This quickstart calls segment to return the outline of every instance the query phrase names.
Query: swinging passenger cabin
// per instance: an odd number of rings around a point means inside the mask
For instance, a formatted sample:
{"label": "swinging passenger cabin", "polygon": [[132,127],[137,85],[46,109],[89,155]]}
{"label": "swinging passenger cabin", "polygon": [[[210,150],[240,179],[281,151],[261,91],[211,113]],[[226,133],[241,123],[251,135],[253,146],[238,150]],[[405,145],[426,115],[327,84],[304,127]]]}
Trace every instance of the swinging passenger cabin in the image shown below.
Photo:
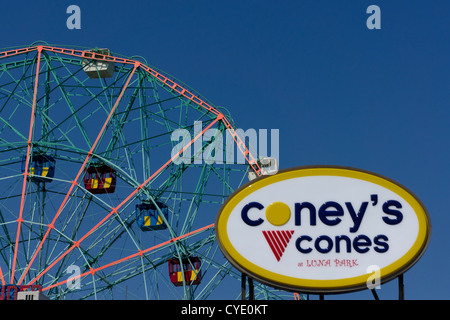
{"label": "swinging passenger cabin", "polygon": [[[40,182],[51,182],[55,172],[55,159],[51,156],[40,153],[32,154],[28,166],[28,173],[29,171],[28,180],[37,183]],[[26,161],[27,156],[23,156],[22,161],[22,173],[25,173]]]}
{"label": "swinging passenger cabin", "polygon": [[95,49],[88,51],[84,53],[85,58],[82,61],[83,69],[89,78],[93,79],[104,78],[109,78],[113,76],[115,70],[115,66],[114,62],[110,61],[105,61],[105,56],[111,56],[110,50],[105,48],[106,49]]}
{"label": "swinging passenger cabin", "polygon": [[200,269],[201,265],[201,260],[197,257],[190,257],[181,259],[181,265],[180,263],[180,259],[176,258],[172,258],[168,260],[169,275],[170,279],[174,286],[183,286],[183,282],[187,285],[196,285],[201,283],[202,274]]}
{"label": "swinging passenger cabin", "polygon": [[105,164],[92,164],[85,169],[84,180],[85,189],[93,194],[114,193],[116,185],[116,171],[112,168]]}
{"label": "swinging passenger cabin", "polygon": [[[156,204],[149,202],[145,202],[136,205],[136,220],[139,227],[142,231],[149,231],[166,229],[167,227],[162,216],[163,215],[167,221],[168,213],[168,209],[166,205],[160,202],[156,202]],[[161,216],[160,211],[162,214]]]}

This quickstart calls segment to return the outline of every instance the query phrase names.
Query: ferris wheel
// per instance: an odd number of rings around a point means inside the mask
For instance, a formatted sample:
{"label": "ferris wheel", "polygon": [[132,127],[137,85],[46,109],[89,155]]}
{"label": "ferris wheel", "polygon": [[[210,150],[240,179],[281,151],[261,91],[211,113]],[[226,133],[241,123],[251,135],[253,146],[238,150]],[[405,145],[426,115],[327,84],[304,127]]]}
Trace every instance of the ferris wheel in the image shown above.
{"label": "ferris wheel", "polygon": [[[247,181],[248,169],[254,175],[261,175],[261,167],[236,132],[230,116],[224,110],[217,108],[178,80],[149,65],[141,58],[128,58],[113,54],[107,49],[56,47],[40,42],[24,48],[10,48],[0,53],[0,278],[3,298],[10,298],[22,290],[38,290],[51,299],[205,299],[224,298],[238,299],[241,275],[225,260],[217,246],[214,231],[214,220],[220,206],[234,190]],[[217,160],[217,156],[228,151],[220,148],[219,137],[231,136],[237,152],[246,159],[244,165]],[[291,295],[255,283],[255,298],[276,299]]]}

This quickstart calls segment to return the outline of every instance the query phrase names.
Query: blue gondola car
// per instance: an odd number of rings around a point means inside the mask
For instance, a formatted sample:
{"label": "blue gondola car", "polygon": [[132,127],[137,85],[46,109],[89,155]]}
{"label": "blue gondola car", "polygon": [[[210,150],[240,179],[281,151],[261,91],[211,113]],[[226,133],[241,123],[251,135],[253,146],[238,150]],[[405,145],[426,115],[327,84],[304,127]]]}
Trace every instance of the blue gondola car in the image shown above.
{"label": "blue gondola car", "polygon": [[[157,207],[152,203],[145,203],[136,205],[136,220],[138,225],[142,231],[148,231],[166,229],[167,227]],[[167,220],[168,214],[168,209],[166,205],[157,201],[156,203],[164,216]]]}
{"label": "blue gondola car", "polygon": [[[32,154],[28,167],[29,173],[28,179],[34,182],[51,182],[55,172],[55,159],[51,156],[43,154]],[[26,156],[23,156],[22,161],[22,172],[25,172],[26,160]]]}

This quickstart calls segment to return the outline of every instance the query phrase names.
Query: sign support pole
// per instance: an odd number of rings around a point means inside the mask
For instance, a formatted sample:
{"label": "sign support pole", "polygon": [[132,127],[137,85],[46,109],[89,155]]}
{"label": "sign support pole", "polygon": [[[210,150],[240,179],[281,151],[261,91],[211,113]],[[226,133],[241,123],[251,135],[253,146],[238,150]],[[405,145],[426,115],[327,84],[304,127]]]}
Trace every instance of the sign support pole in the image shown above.
{"label": "sign support pole", "polygon": [[376,293],[376,289],[371,289],[371,291],[375,299],[375,300],[379,300],[378,294]]}
{"label": "sign support pole", "polygon": [[246,279],[246,276],[243,272],[241,275],[241,300],[246,300],[246,282],[245,284]]}
{"label": "sign support pole", "polygon": [[249,277],[248,279],[249,289],[249,300],[254,300],[254,290],[253,279]]}
{"label": "sign support pole", "polygon": [[398,277],[399,294],[399,300],[404,300],[404,289],[403,274],[400,274]]}
{"label": "sign support pole", "polygon": [[[246,278],[247,278],[245,273],[242,273],[241,278],[241,300],[246,300]],[[248,276],[249,292],[249,300],[254,300],[254,288],[253,279],[249,277]]]}

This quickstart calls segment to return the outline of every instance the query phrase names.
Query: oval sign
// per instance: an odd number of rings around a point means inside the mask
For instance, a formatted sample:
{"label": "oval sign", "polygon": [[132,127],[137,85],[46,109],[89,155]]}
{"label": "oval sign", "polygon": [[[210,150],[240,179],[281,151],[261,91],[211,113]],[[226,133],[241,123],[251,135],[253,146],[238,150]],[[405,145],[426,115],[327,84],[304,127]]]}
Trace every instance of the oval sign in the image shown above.
{"label": "oval sign", "polygon": [[388,281],[409,269],[422,256],[429,242],[431,226],[427,210],[418,198],[406,188],[387,178],[370,172],[352,168],[332,166],[300,167],[280,171],[275,175],[258,178],[236,190],[222,206],[216,220],[216,234],[220,248],[229,261],[239,270],[263,283],[291,291],[310,292],[346,292],[368,288],[371,283],[382,283]]}

